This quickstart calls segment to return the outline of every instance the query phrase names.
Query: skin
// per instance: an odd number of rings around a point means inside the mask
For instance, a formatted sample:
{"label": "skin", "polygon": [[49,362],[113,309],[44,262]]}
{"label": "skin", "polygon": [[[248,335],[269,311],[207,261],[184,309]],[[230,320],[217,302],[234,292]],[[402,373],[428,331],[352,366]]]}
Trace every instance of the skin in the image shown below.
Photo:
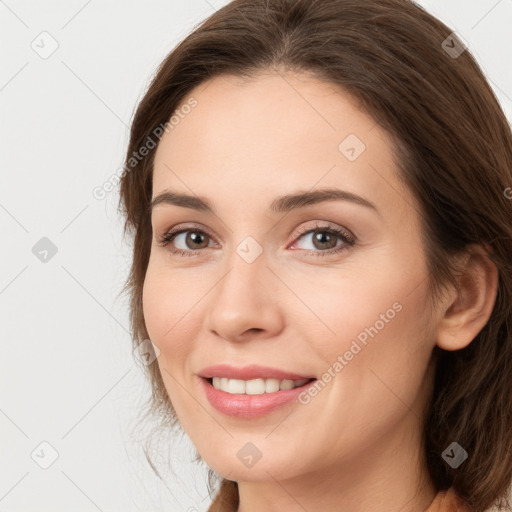
{"label": "skin", "polygon": [[[240,512],[267,511],[425,511],[437,494],[427,477],[420,434],[423,412],[430,396],[434,366],[430,358],[435,345],[454,351],[466,346],[485,324],[492,310],[497,284],[496,270],[475,246],[474,256],[463,261],[470,278],[461,280],[461,292],[451,289],[433,311],[427,308],[428,286],[425,253],[421,245],[419,204],[398,179],[388,134],[345,92],[305,74],[267,72],[247,82],[232,76],[217,77],[200,85],[190,93],[199,104],[162,138],[154,159],[153,197],[166,189],[206,197],[214,206],[216,215],[168,204],[157,205],[152,213],[153,243],[143,291],[144,316],[150,338],[161,352],[157,360],[168,393],[180,421],[204,461],[220,475],[240,483]],[[307,405],[294,402],[258,419],[230,418],[214,409],[203,394],[197,374],[206,366],[225,362],[238,367],[253,363],[321,377],[350,346],[359,333],[374,324],[396,302],[403,307]],[[372,201],[380,212],[346,201],[327,201],[282,214],[273,214],[268,207],[276,196],[326,187],[344,189]],[[314,244],[312,234],[301,235],[297,229],[315,229],[315,223],[347,229],[358,241],[341,253],[321,257],[315,255],[334,246]],[[158,238],[177,225],[209,232],[201,249],[183,234],[167,247],[158,246]],[[367,148],[352,162],[337,148],[348,134],[356,134]],[[235,251],[248,235],[254,238],[264,251],[250,264]],[[254,443],[263,457],[248,469],[236,455],[247,442]],[[170,254],[170,246],[198,253],[191,257]]]}

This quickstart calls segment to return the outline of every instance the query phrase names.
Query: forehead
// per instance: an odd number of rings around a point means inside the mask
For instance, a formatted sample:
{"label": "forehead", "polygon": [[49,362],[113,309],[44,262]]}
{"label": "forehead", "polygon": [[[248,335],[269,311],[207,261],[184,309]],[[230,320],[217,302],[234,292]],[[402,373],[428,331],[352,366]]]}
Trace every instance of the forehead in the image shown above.
{"label": "forehead", "polygon": [[[214,152],[218,157],[240,158],[245,161],[249,156],[262,157],[271,152],[273,157],[279,153],[293,160],[294,155],[321,150],[338,157],[340,153],[338,146],[349,133],[360,139],[361,143],[374,146],[378,141],[381,158],[388,156],[387,140],[380,140],[384,134],[375,129],[375,121],[357,108],[356,100],[332,84],[320,81],[308,75],[286,74],[262,74],[247,80],[230,75],[216,77],[196,87],[176,109],[178,123],[165,134],[159,149],[173,142],[177,151],[196,149],[188,154],[188,162]],[[185,115],[180,112],[189,98],[194,98],[198,104]]]}
{"label": "forehead", "polygon": [[[273,196],[299,189],[311,189],[315,187],[337,187],[371,197],[376,204],[412,200],[397,178],[390,137],[375,120],[358,108],[357,100],[334,85],[319,80],[309,75],[287,74],[262,74],[247,81],[227,74],[201,84],[191,91],[176,110],[179,120],[161,139],[154,159],[153,196],[167,188],[207,196],[219,194],[241,205],[256,204],[264,196]],[[192,97],[196,102],[195,106],[180,113],[180,109]]]}

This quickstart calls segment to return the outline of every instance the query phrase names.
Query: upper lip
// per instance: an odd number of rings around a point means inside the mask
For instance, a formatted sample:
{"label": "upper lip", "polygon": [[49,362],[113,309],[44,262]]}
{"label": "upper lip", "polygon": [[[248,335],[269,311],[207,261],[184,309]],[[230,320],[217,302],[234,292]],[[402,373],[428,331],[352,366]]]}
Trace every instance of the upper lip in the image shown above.
{"label": "upper lip", "polygon": [[236,367],[226,364],[220,364],[218,365],[210,366],[202,369],[198,374],[199,376],[204,378],[219,377],[224,377],[232,379],[251,380],[260,378],[264,379],[275,378],[273,379],[283,380],[287,379],[292,380],[311,379],[315,377],[302,375],[296,373],[274,368],[256,365],[252,365],[241,367]]}

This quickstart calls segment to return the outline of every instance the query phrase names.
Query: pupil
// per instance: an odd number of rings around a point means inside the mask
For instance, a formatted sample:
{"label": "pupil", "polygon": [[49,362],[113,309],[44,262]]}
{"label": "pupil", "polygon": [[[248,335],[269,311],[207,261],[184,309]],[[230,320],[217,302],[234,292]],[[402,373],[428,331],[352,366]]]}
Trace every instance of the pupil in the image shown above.
{"label": "pupil", "polygon": [[322,245],[327,243],[330,241],[331,235],[325,232],[317,232],[314,238],[314,239]]}
{"label": "pupil", "polygon": [[197,244],[201,244],[201,241],[202,235],[198,233],[194,232],[193,231],[190,235],[190,237],[196,245]]}

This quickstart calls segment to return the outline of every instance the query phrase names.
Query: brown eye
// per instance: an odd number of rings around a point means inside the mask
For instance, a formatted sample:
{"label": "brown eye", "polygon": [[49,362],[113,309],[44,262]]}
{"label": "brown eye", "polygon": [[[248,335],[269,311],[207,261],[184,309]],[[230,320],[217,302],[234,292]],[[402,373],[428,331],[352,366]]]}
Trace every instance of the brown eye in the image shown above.
{"label": "brown eye", "polygon": [[[179,245],[176,247],[168,247],[171,253],[177,253],[181,255],[194,256],[200,252],[197,250],[208,248],[211,237],[210,235],[202,230],[196,229],[182,229],[180,230],[170,231],[163,235],[158,243],[162,247]],[[183,247],[179,247],[180,243]]]}
{"label": "brown eye", "polygon": [[336,247],[338,240],[338,238],[334,235],[325,231],[317,231],[313,233],[313,238],[312,236],[313,245],[318,249],[330,249]]}
{"label": "brown eye", "polygon": [[[327,256],[339,253],[348,249],[355,244],[355,236],[349,232],[342,229],[327,225],[317,225],[312,228],[302,229],[298,238],[294,245],[297,245],[304,240],[309,241],[313,248],[301,248],[316,256]],[[337,243],[341,240],[341,244]]]}
{"label": "brown eye", "polygon": [[[193,249],[200,249],[204,248],[208,246],[208,240],[209,236],[208,235],[198,231],[188,231],[185,237],[184,242],[187,247]],[[205,243],[206,240],[206,245]]]}

